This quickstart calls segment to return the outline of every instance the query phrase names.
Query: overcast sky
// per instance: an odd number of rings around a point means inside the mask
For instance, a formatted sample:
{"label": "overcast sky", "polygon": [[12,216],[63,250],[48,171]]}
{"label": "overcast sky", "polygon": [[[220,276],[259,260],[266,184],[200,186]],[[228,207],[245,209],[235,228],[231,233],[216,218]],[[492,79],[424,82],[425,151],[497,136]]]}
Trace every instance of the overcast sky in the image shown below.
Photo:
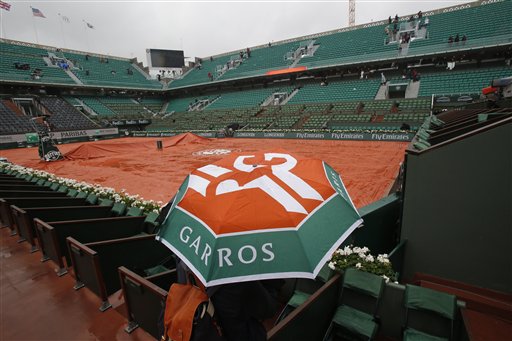
{"label": "overcast sky", "polygon": [[[340,28],[348,26],[348,1],[329,0],[325,1],[148,1],[76,1],[72,0],[36,1],[3,0],[11,5],[11,11],[0,10],[1,36],[5,38],[61,47],[125,57],[136,57],[146,65],[146,48],[172,49],[184,50],[187,57],[202,57],[267,43]],[[460,4],[469,1],[404,1],[356,0],[356,25],[385,19],[390,15],[403,15]],[[33,17],[30,6],[40,10],[47,18]],[[90,23],[95,29],[87,29],[84,21]],[[69,18],[69,24],[62,20],[64,16]]]}

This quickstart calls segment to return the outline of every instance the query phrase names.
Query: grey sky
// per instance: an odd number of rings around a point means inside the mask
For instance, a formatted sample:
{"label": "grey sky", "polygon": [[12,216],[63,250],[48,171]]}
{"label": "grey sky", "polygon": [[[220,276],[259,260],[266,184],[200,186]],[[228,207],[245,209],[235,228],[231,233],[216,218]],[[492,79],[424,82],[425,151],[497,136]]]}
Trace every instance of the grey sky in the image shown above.
{"label": "grey sky", "polygon": [[[10,12],[0,10],[2,37],[21,41],[36,42],[35,28],[40,44],[127,57],[136,57],[146,65],[145,48],[174,49],[183,49],[188,57],[198,56],[202,57],[266,43],[331,30],[348,26],[348,1],[207,1],[71,1],[28,1],[4,0],[12,5]],[[404,15],[464,3],[468,1],[402,1],[356,0],[356,25],[385,19],[390,15]],[[30,6],[39,9],[47,19],[33,17]],[[86,29],[83,20],[93,25],[95,29]],[[66,23],[59,17],[58,13],[69,18],[70,22]]]}

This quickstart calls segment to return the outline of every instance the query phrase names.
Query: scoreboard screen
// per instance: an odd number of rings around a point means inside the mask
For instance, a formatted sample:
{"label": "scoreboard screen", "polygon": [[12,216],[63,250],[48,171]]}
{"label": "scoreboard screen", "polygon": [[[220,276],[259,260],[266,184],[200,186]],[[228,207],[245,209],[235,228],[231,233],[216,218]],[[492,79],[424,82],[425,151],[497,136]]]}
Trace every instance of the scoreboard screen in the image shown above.
{"label": "scoreboard screen", "polygon": [[148,64],[152,67],[159,68],[157,67],[168,68],[180,68],[184,66],[184,52],[180,50],[173,50],[151,49],[147,49],[148,57]]}

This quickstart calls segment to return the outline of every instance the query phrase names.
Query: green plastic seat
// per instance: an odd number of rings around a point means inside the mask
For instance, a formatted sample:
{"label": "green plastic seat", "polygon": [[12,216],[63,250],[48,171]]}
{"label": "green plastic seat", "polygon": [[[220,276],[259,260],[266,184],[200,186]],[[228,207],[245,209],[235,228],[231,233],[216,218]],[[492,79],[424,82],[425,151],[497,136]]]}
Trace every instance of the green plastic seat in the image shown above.
{"label": "green plastic seat", "polygon": [[142,216],[143,214],[143,212],[141,208],[137,207],[131,207],[127,209],[126,216]]}
{"label": "green plastic seat", "polygon": [[94,193],[90,193],[86,198],[86,202],[92,205],[94,205],[98,202],[98,198]]}
{"label": "green plastic seat", "polygon": [[154,212],[150,212],[146,217],[144,221],[144,223],[148,226],[147,229],[150,230],[154,230],[158,225],[157,218],[158,220],[159,214],[159,213]]}
{"label": "green plastic seat", "polygon": [[124,203],[120,202],[115,202],[111,210],[113,214],[117,216],[123,215],[126,210],[126,206]]}
{"label": "green plastic seat", "polygon": [[58,192],[63,193],[67,193],[69,189],[68,187],[64,185],[60,185],[57,190]]}
{"label": "green plastic seat", "polygon": [[70,189],[67,194],[67,196],[72,197],[76,197],[76,196],[78,193],[79,192],[75,189]]}
{"label": "green plastic seat", "polygon": [[369,339],[373,339],[377,332],[378,328],[378,324],[374,320],[373,316],[358,310],[346,305],[338,306],[332,321],[336,324],[356,335],[360,335],[364,336]]}
{"label": "green plastic seat", "polygon": [[292,296],[287,303],[276,320],[276,324],[282,320],[288,315],[295,309],[300,306],[317,290],[333,276],[334,272],[325,264],[321,269],[318,274],[315,280],[300,279],[296,280],[294,292]]}
{"label": "green plastic seat", "polygon": [[[406,314],[405,327],[403,336],[405,340],[416,340],[435,341],[452,339],[454,331],[454,322],[456,317],[457,305],[457,300],[455,295],[449,294],[426,288],[413,285],[406,285],[404,303],[405,301]],[[432,330],[437,326],[444,326],[443,330]]]}
{"label": "green plastic seat", "polygon": [[56,190],[60,187],[60,184],[58,183],[53,183],[50,187],[50,189],[55,191]]}
{"label": "green plastic seat", "polygon": [[403,336],[403,341],[447,341],[450,339],[435,336],[425,333],[419,331],[412,328],[409,328],[404,331]]}
{"label": "green plastic seat", "polygon": [[[375,317],[385,282],[383,278],[374,274],[358,270],[354,268],[349,268],[345,270],[340,299],[341,303],[338,307],[334,315],[324,340],[329,339],[334,335],[340,335],[358,338],[373,339],[377,334],[379,326]],[[356,294],[358,296],[364,296],[373,302],[373,306],[364,308],[368,310],[357,309],[347,303],[351,300],[344,300],[350,293]]]}
{"label": "green plastic seat", "polygon": [[88,194],[89,193],[85,192],[79,191],[75,197],[78,198],[84,199],[87,198]]}
{"label": "green plastic seat", "polygon": [[113,204],[113,200],[104,198],[103,199],[99,199],[99,205],[102,206],[112,206]]}

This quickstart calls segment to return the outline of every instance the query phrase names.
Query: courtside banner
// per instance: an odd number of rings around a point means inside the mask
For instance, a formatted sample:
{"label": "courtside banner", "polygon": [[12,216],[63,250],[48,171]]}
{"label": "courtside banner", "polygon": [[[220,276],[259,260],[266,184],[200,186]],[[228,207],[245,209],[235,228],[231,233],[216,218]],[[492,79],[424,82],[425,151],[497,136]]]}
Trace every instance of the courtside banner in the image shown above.
{"label": "courtside banner", "polygon": [[[238,131],[234,133],[234,138],[252,138],[275,139],[303,139],[326,140],[349,140],[372,141],[407,142],[411,141],[415,134],[410,132],[376,132],[372,133],[366,132],[284,132],[262,132]],[[139,131],[131,133],[133,137],[168,137],[181,134],[177,132],[144,132]],[[204,137],[212,138],[215,137],[225,137],[214,132],[202,132],[194,134]]]}

